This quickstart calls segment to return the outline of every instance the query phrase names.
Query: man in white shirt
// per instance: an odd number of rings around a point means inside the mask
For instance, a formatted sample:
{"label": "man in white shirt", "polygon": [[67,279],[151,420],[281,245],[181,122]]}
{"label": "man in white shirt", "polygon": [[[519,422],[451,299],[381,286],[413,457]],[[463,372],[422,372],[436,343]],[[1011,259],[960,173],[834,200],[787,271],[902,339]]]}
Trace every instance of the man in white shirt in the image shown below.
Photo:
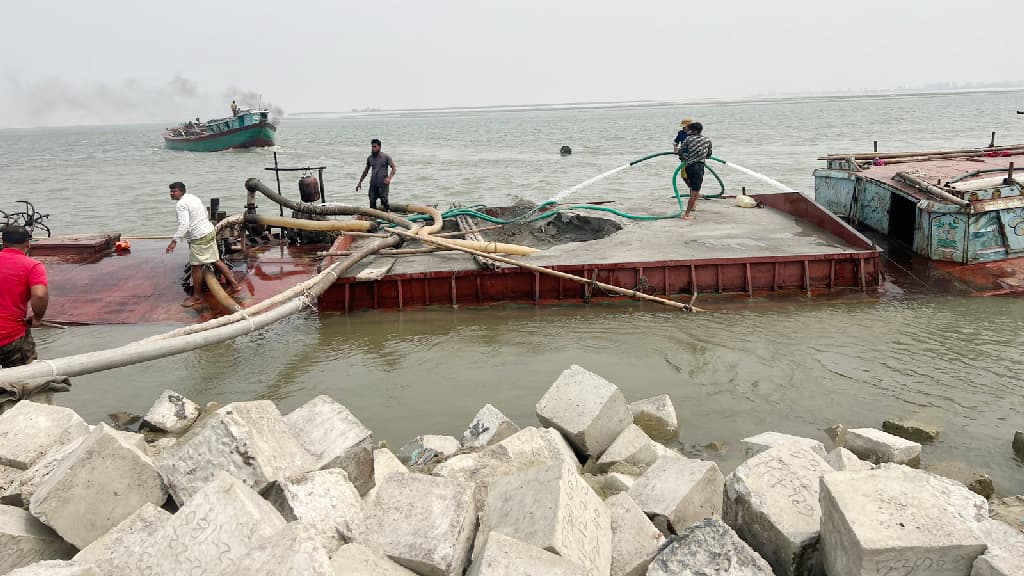
{"label": "man in white shirt", "polygon": [[205,207],[199,198],[186,192],[186,186],[181,182],[175,182],[169,185],[169,193],[171,198],[176,201],[176,210],[178,226],[173,238],[165,250],[168,255],[175,250],[179,239],[185,239],[189,244],[189,262],[191,266],[193,292],[191,297],[182,302],[183,307],[191,307],[202,304],[203,268],[208,264],[213,264],[221,273],[229,285],[227,289],[230,294],[238,294],[240,288],[230,268],[220,260],[215,230],[208,217]]}

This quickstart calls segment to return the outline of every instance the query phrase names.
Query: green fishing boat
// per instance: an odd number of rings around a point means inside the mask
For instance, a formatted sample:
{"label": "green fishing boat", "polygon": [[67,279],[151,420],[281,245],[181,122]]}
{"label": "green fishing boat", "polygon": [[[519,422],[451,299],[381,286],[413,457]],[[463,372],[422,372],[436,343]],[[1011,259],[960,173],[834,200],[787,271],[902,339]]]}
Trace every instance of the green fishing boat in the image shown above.
{"label": "green fishing boat", "polygon": [[275,143],[276,126],[269,121],[269,112],[265,110],[240,110],[231,117],[215,119],[202,122],[197,118],[195,122],[187,122],[175,128],[166,130],[163,135],[167,149],[203,152],[211,152],[235,148],[272,147]]}

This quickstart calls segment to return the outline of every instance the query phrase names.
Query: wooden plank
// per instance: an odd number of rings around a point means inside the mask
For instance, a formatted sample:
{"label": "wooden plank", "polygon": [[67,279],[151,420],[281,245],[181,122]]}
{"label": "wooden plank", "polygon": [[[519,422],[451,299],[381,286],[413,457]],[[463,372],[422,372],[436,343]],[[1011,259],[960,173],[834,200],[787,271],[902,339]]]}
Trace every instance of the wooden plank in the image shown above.
{"label": "wooden plank", "polygon": [[397,260],[396,258],[386,258],[377,256],[366,268],[359,272],[356,276],[356,281],[372,281],[379,280],[387,275]]}

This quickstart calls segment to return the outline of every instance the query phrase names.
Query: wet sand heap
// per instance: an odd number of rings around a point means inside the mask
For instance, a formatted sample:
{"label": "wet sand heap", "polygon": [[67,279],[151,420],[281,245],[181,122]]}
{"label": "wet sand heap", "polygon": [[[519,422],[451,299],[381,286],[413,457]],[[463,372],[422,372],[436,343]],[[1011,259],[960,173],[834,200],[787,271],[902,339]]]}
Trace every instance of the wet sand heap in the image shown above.
{"label": "wet sand heap", "polygon": [[577,365],[562,373],[535,406],[539,425],[520,428],[490,404],[483,407],[460,438],[424,434],[395,452],[374,441],[372,432],[340,403],[321,395],[285,416],[269,401],[238,402],[205,410],[171,390],[162,394],[144,420],[146,428],[180,434],[160,438],[87,423],[69,408],[22,401],[0,416],[0,574],[72,576],[287,575],[555,576],[784,575],[975,576],[1024,574],[1024,532],[990,516],[988,501],[957,482],[918,469],[922,445],[878,429],[836,429],[830,452],[820,441],[770,431],[744,440],[750,458],[725,477],[714,462],[686,457],[678,449],[679,423],[668,395],[629,403],[617,386]]}

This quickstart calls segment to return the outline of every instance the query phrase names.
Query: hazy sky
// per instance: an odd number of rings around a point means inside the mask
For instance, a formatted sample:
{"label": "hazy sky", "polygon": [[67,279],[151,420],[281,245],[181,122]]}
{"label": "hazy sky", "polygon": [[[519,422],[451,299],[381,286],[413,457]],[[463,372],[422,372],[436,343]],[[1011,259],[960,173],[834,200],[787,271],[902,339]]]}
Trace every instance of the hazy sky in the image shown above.
{"label": "hazy sky", "polygon": [[0,126],[156,121],[169,123],[193,115],[225,115],[231,95],[257,91],[287,112],[346,111],[354,107],[399,108],[626,100],[680,100],[814,91],[882,89],[944,81],[969,82],[1024,79],[1013,58],[1020,51],[1019,37],[1001,26],[1003,17],[1016,22],[1019,4],[1009,1],[898,0],[845,2],[816,0],[684,1],[569,1],[553,0],[265,1],[3,0],[4,32],[0,39]]}

